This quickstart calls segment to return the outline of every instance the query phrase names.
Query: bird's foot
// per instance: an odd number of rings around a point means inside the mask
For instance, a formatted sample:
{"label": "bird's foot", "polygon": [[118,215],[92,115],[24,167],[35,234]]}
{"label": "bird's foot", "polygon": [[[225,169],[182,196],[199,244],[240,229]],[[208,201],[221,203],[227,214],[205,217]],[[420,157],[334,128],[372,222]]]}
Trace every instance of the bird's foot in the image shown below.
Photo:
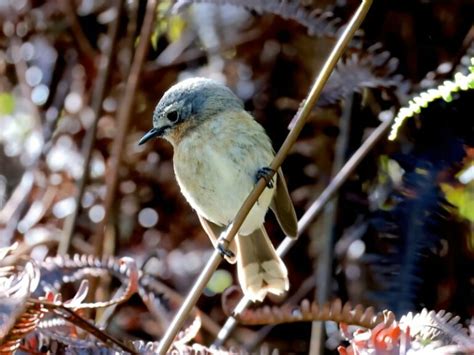
{"label": "bird's foot", "polygon": [[256,179],[257,183],[262,177],[266,182],[266,186],[269,188],[273,188],[274,186],[271,176],[275,173],[275,172],[276,171],[269,167],[262,167],[262,168],[258,170],[256,175]]}
{"label": "bird's foot", "polygon": [[220,241],[219,243],[218,241],[217,248],[218,252],[220,253],[222,257],[234,258],[235,256],[235,254],[228,248],[228,244],[230,244],[226,241]]}

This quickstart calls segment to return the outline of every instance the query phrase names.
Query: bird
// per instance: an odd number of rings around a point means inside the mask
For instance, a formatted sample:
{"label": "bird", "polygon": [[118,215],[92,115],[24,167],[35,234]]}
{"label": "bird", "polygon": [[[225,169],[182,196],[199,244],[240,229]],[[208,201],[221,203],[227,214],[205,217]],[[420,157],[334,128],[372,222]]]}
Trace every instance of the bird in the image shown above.
{"label": "bird", "polygon": [[[271,209],[285,234],[293,238],[297,237],[297,222],[296,215],[281,168],[274,173],[269,167],[274,157],[272,144],[264,129],[244,108],[243,102],[226,86],[211,79],[197,77],[183,80],[167,90],[157,104],[153,114],[153,128],[139,140],[140,145],[156,137],[165,138],[173,147],[173,165],[176,178],[182,194],[197,214],[203,228],[210,238],[214,246],[219,249],[227,261],[237,264],[238,279],[243,292],[251,301],[263,301],[267,294],[284,295],[289,288],[288,272],[284,263],[277,254],[264,227],[265,214]],[[218,238],[232,222],[244,201],[262,176],[266,181],[266,187],[246,217],[233,241],[226,247],[219,245]],[[270,180],[270,171],[274,174]]]}

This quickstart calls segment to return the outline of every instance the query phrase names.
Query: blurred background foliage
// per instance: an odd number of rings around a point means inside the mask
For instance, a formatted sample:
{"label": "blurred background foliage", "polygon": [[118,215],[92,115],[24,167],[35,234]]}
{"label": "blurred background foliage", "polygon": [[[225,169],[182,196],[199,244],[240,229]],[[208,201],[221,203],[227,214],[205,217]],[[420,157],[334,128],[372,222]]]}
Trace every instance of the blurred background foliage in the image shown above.
{"label": "blurred background foliage", "polygon": [[[293,117],[340,30],[359,3],[353,0],[249,1],[244,0],[164,1],[152,8],[154,23],[148,38],[142,30],[149,6],[146,1],[92,0],[60,1],[2,0],[0,8],[0,248],[16,242],[28,246],[33,260],[66,253],[131,256],[142,271],[184,295],[210,255],[210,244],[194,213],[181,196],[173,174],[171,146],[162,140],[138,147],[138,139],[150,128],[153,108],[166,89],[177,81],[191,76],[206,76],[227,84],[245,103],[246,108],[265,127],[277,149],[284,140]],[[290,294],[315,300],[321,273],[330,275],[329,297],[394,311],[397,316],[423,307],[449,310],[468,320],[474,315],[474,151],[473,90],[455,93],[449,103],[439,98],[403,125],[393,143],[385,139],[372,150],[320,218],[311,225],[285,259],[290,275]],[[335,173],[382,120],[391,118],[414,94],[431,89],[460,72],[466,74],[474,53],[473,2],[468,0],[414,1],[375,1],[366,21],[331,77],[298,142],[283,166],[298,216],[302,215]],[[107,328],[113,335],[158,340],[172,317],[177,302],[166,303],[165,296],[158,320],[137,297],[117,309]],[[232,302],[236,280],[235,268],[223,263],[212,279],[197,306],[221,325],[226,319],[221,302]],[[310,323],[277,326],[264,339],[283,353],[290,350],[306,352],[310,346]],[[327,348],[334,349],[338,344],[335,326],[327,325]],[[267,230],[276,244],[283,237],[270,215]],[[251,336],[258,338],[259,328],[240,327],[235,339]],[[335,250],[328,264],[320,263],[326,239]],[[143,61],[136,59],[142,41],[146,43]],[[213,337],[204,331],[199,339],[207,344]],[[102,297],[107,297],[110,283],[104,282]]]}

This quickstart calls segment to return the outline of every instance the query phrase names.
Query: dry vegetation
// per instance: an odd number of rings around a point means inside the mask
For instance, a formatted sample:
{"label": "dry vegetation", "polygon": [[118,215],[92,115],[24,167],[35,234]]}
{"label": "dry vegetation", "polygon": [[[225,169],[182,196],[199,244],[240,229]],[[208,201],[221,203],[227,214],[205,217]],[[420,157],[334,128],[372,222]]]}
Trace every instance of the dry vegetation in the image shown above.
{"label": "dry vegetation", "polygon": [[[171,146],[160,140],[138,147],[138,139],[150,128],[152,110],[164,91],[181,78],[201,75],[225,82],[245,103],[246,107],[265,128],[278,150],[294,123],[295,115],[344,24],[360,4],[355,1],[182,0],[177,2],[102,0],[53,1],[0,1],[0,353],[74,353],[154,352],[186,294],[213,251],[196,216],[181,195],[173,174]],[[221,340],[215,339],[241,297],[233,266],[222,262],[172,346],[175,353],[243,353],[276,349],[281,353],[402,354],[436,350],[440,353],[474,353],[473,317],[474,311],[474,123],[472,116],[474,93],[474,4],[469,0],[397,2],[375,0],[366,20],[337,65],[283,167],[298,216],[303,217],[301,236],[284,258],[290,273],[290,291],[285,299],[267,299],[264,305],[253,305],[236,318],[238,325]],[[360,154],[343,176],[344,182],[319,214],[310,212],[324,188],[338,181],[338,173],[353,154]],[[276,246],[284,238],[270,215],[267,228]],[[397,135],[381,126],[381,121],[396,118]]]}

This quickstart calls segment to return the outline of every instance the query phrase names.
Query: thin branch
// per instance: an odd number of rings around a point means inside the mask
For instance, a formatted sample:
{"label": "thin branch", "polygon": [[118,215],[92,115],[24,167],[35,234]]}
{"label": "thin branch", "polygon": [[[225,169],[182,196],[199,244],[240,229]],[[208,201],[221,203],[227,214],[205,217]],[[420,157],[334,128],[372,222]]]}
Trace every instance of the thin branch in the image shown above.
{"label": "thin branch", "polygon": [[21,218],[22,214],[26,208],[29,196],[34,186],[34,176],[33,169],[27,169],[24,173],[18,185],[8,201],[0,212],[0,229],[2,232],[2,241],[0,246],[9,245],[15,233],[18,223]]}
{"label": "thin branch", "polygon": [[[31,98],[32,90],[26,79],[26,74],[28,67],[27,63],[22,56],[18,56],[14,62],[15,73],[20,87],[20,91],[23,97],[26,99],[30,106],[31,113],[35,121],[34,124],[35,125],[34,129],[41,131],[41,124],[45,121],[40,109],[37,105],[33,103]],[[19,52],[23,44],[22,39],[18,37],[13,37],[11,40],[11,47],[13,52]]]}
{"label": "thin branch", "polygon": [[[332,71],[357,30],[365,17],[371,5],[372,0],[363,0],[361,4],[336,43],[323,66],[310,91],[306,100],[297,114],[297,121],[270,165],[273,172],[277,171],[296,140],[322,91],[324,85],[327,81]],[[187,296],[184,302],[164,336],[160,343],[158,350],[159,354],[165,354],[182,325],[198,299],[213,273],[221,261],[222,257],[219,251],[215,250]],[[227,244],[231,242],[239,230],[243,222],[253,206],[266,186],[266,181],[262,178],[258,182],[253,190],[243,204],[233,222],[223,235],[221,236],[220,241]]]}
{"label": "thin branch", "polygon": [[130,72],[130,68],[132,61],[133,54],[135,49],[136,41],[136,36],[139,7],[139,1],[129,1],[126,8],[128,16],[128,21],[126,31],[125,39],[123,40],[123,44],[121,52],[121,61],[123,66],[124,66],[122,70],[125,72]]}
{"label": "thin branch", "polygon": [[[58,248],[58,255],[64,255],[68,253],[71,243],[72,235],[74,231],[81,208],[81,203],[89,176],[89,168],[96,136],[97,127],[102,105],[106,90],[106,85],[109,78],[110,68],[116,44],[120,20],[120,15],[123,4],[123,0],[115,0],[116,16],[109,29],[108,38],[103,54],[101,54],[98,60],[98,66],[97,71],[99,75],[93,92],[91,106],[93,114],[93,121],[91,126],[88,130],[85,137],[82,149],[84,158],[83,167],[83,174],[78,183],[78,189],[75,201],[75,210],[66,220],[64,224],[64,235]],[[67,3],[70,1],[64,1]],[[65,5],[67,8],[69,5]]]}
{"label": "thin branch", "polygon": [[125,140],[131,118],[131,113],[139,78],[151,40],[150,39],[153,30],[157,4],[157,0],[148,0],[144,22],[140,34],[140,41],[133,60],[129,76],[126,85],[122,103],[117,112],[117,125],[118,123],[117,135],[113,143],[111,155],[109,159],[109,170],[106,175],[106,180],[107,190],[104,205],[105,215],[97,229],[93,239],[96,255],[100,256],[103,252],[104,240],[104,233],[108,224],[115,197],[115,193],[117,188],[119,167],[121,162],[122,153],[125,146]]}
{"label": "thin branch", "polygon": [[[338,199],[336,194],[327,204],[324,209],[323,220],[323,237],[321,241],[321,249],[314,266],[317,280],[316,298],[319,304],[324,304],[329,300],[331,291],[331,283],[333,272],[333,254],[335,234],[335,227],[337,220]],[[359,103],[357,94],[353,93],[346,98],[344,110],[339,122],[340,132],[337,139],[335,157],[332,169],[331,177],[334,177],[343,166],[346,159],[350,135],[351,118],[354,114],[354,110]],[[312,327],[309,354],[319,354],[323,352],[325,344],[324,340],[325,330],[324,322],[318,321],[314,321]]]}
{"label": "thin branch", "polygon": [[[326,204],[351,175],[360,163],[371,150],[378,141],[385,135],[394,119],[382,122],[370,135],[336,175],[330,183],[317,199],[313,201],[308,209],[298,222],[298,236],[302,234],[309,226],[312,221],[321,213]],[[238,323],[234,316],[228,318],[213,345],[219,346],[223,344]],[[277,254],[282,257],[289,251],[296,241],[294,238],[286,237],[277,249]],[[234,314],[239,314],[249,306],[251,302],[247,297],[243,297],[234,310]]]}
{"label": "thin branch", "polygon": [[83,32],[75,11],[74,2],[67,0],[60,0],[60,6],[65,14],[71,28],[74,38],[77,42],[79,48],[84,55],[91,59],[95,57],[97,53],[90,43],[86,37]]}
{"label": "thin branch", "polygon": [[[29,166],[23,175],[21,182],[22,189],[19,192],[18,199],[15,199],[15,207],[11,216],[6,222],[6,227],[2,231],[2,236],[3,240],[8,241],[12,239],[15,233],[19,220],[20,220],[25,209],[32,190],[34,186],[34,176],[33,172],[39,160],[39,155]],[[44,120],[44,118],[38,106],[33,103],[31,99],[31,95],[32,91],[26,80],[26,73],[28,66],[26,62],[21,56],[18,56],[14,62],[15,74],[17,78],[21,94],[28,101],[30,112],[34,120],[34,126],[33,130],[41,131],[41,125]],[[19,52],[22,45],[22,39],[15,36],[11,40],[11,48],[13,52]]]}

